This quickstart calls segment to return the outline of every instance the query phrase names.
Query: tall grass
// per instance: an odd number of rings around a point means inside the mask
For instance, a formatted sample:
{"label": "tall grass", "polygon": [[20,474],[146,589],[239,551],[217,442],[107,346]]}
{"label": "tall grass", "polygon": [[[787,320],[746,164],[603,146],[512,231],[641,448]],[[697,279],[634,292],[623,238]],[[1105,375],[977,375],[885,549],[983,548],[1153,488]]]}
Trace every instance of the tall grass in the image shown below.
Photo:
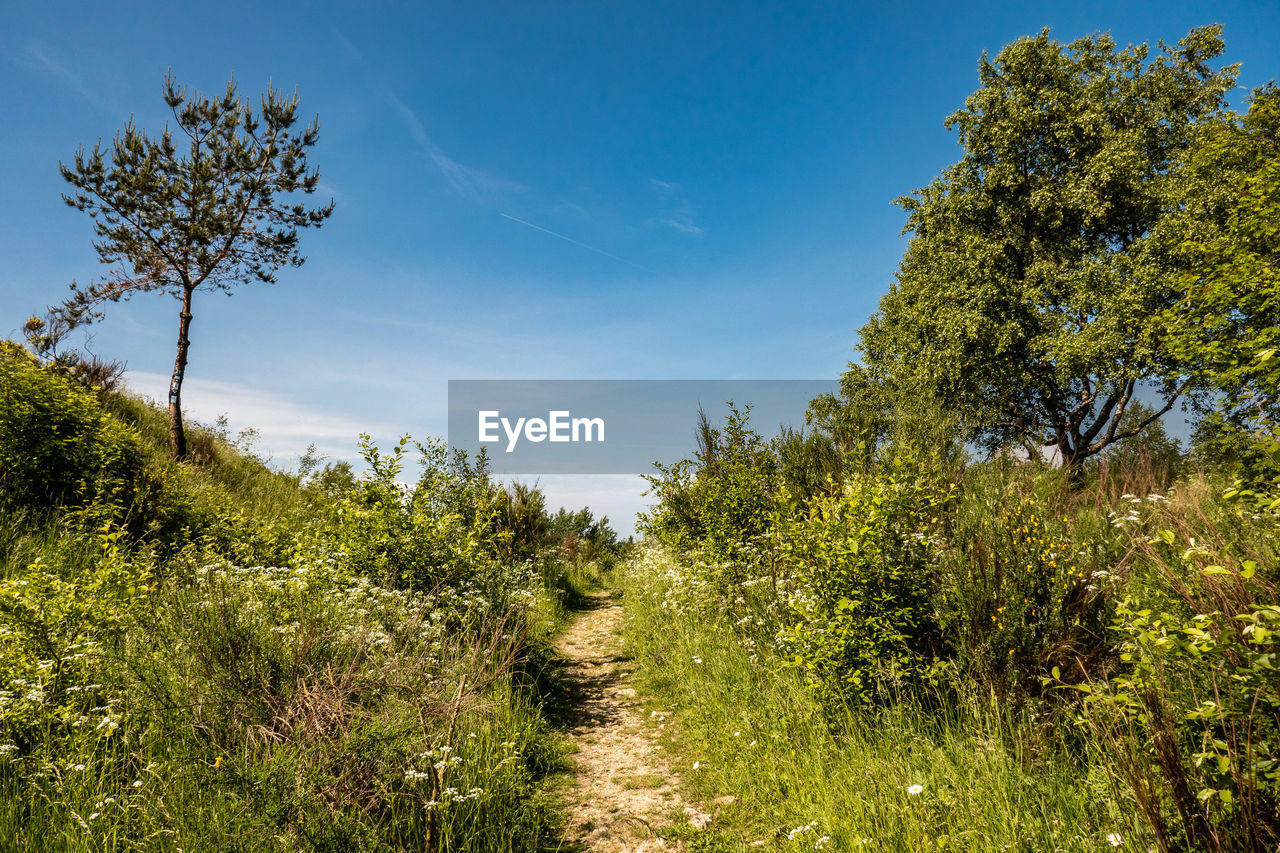
{"label": "tall grass", "polygon": [[727,794],[737,799],[721,816],[723,850],[750,849],[750,841],[765,840],[768,849],[877,849],[911,851],[927,849],[1000,850],[1097,850],[1113,832],[1140,848],[1145,835],[1130,811],[1114,799],[1107,772],[1090,754],[1068,759],[1032,711],[1013,709],[989,696],[940,691],[934,703],[908,697],[881,709],[845,709],[834,714],[814,697],[801,675],[774,649],[744,646],[740,634],[711,602],[699,599],[699,585],[668,554],[653,549],[625,565],[621,575],[628,618],[625,638],[637,661],[639,679],[663,712],[685,778],[706,801]]}
{"label": "tall grass", "polygon": [[[134,454],[111,504],[96,497],[103,489],[61,490],[58,500],[35,506],[0,500],[0,849],[7,851],[533,851],[558,849],[561,812],[543,780],[561,766],[562,742],[552,727],[557,695],[550,640],[598,577],[589,560],[569,559],[548,539],[523,535],[546,530],[546,511],[531,492],[517,527],[488,511],[505,497],[482,469],[449,461],[438,444],[423,449],[433,467],[410,494],[396,481],[402,444],[390,456],[366,447],[371,470],[334,490],[311,487],[298,475],[273,470],[211,430],[191,429],[192,460],[169,461],[164,414],[130,396],[89,392],[4,350],[17,401],[71,407],[101,456],[119,446]],[[77,463],[66,437],[28,428],[19,408],[5,408],[0,461],[33,441],[72,474]]]}

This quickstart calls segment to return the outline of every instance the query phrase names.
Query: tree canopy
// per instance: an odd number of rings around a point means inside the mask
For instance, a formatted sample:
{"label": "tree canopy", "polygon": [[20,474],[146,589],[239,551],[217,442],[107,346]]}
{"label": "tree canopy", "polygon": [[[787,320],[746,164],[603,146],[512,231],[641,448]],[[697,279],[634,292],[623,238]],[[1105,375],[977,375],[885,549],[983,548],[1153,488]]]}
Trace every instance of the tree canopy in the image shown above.
{"label": "tree canopy", "polygon": [[[1186,197],[1178,220],[1170,224],[1168,240],[1185,269],[1182,279],[1185,295],[1161,319],[1168,329],[1167,346],[1209,393],[1203,401],[1206,430],[1229,455],[1252,455],[1257,463],[1258,437],[1273,445],[1280,436],[1280,283],[1280,90],[1273,85],[1255,91],[1247,114],[1206,127],[1187,159]],[[1266,467],[1274,471],[1280,457]]]}
{"label": "tree canopy", "polygon": [[868,365],[900,394],[926,395],[959,418],[969,439],[993,447],[1019,442],[1036,455],[1047,445],[1072,467],[1151,422],[1121,425],[1143,382],[1157,389],[1161,398],[1151,419],[1170,409],[1188,383],[1161,343],[1162,331],[1154,320],[1181,294],[1167,254],[1150,236],[1175,203],[1179,161],[1202,124],[1219,116],[1237,69],[1212,66],[1223,50],[1219,26],[1194,29],[1176,45],[1118,47],[1109,35],[1094,35],[1064,45],[1043,33],[1008,44],[993,60],[984,55],[979,64],[980,87],[945,124],[957,132],[964,156],[925,187],[898,201],[908,214],[904,232],[913,235],[893,285],[861,333],[860,348]]}

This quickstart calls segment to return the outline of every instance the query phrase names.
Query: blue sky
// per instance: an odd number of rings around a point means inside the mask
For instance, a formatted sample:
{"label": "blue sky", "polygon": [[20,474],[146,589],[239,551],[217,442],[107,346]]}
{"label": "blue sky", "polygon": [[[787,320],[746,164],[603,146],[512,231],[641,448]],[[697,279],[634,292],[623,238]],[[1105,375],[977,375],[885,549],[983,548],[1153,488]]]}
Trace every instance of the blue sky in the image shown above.
{"label": "blue sky", "polygon": [[[8,2],[0,10],[0,80],[6,107],[0,134],[0,333],[16,337],[26,316],[61,298],[68,282],[99,276],[88,217],[63,205],[57,165],[83,144],[110,138],[131,114],[144,129],[159,130],[166,117],[159,90],[166,71],[200,91],[221,91],[231,73],[254,99],[268,82],[299,94],[304,115],[319,114],[323,130],[311,157],[337,207],[329,225],[302,236],[307,265],[281,273],[279,284],[197,296],[187,400],[195,416],[259,428],[264,449],[285,465],[311,440],[334,457],[351,456],[361,428],[380,438],[444,433],[446,380],[453,378],[818,378],[839,375],[862,324],[889,283],[903,246],[894,198],[922,185],[960,154],[941,121],[975,88],[978,56],[1048,25],[1060,40],[1108,29],[1120,43],[1179,39],[1192,25],[1224,23],[1228,62],[1242,62],[1241,84],[1263,84],[1279,70],[1280,3],[578,3],[157,4]],[[111,308],[92,345],[102,355],[127,361],[135,386],[158,394],[172,365],[177,311],[172,299],[147,296]],[[591,499],[615,517],[638,504],[634,480],[558,483],[546,480],[553,500]]]}

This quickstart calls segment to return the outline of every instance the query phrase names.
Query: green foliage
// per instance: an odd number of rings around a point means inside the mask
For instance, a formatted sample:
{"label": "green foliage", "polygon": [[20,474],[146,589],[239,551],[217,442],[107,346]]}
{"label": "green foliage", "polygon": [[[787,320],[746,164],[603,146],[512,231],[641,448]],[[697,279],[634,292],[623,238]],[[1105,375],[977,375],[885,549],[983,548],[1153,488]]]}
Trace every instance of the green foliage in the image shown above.
{"label": "green foliage", "polygon": [[1077,680],[1089,677],[1109,648],[1104,635],[1108,611],[1105,594],[1110,573],[1100,567],[1092,543],[1077,543],[1060,524],[1053,524],[1045,501],[1003,493],[994,504],[985,502],[993,496],[981,492],[962,498],[972,511],[956,513],[942,565],[942,587],[937,606],[961,671],[1001,696],[1014,699],[1036,693],[1042,679],[1058,666]]}
{"label": "green foliage", "polygon": [[657,465],[659,474],[646,477],[658,502],[652,513],[642,519],[642,529],[680,548],[699,548],[715,559],[743,559],[770,531],[777,499],[775,476],[778,460],[766,441],[749,426],[750,406],[740,410],[731,404],[723,430],[712,426],[703,412],[699,422],[699,449],[694,460],[684,460],[668,467]]}
{"label": "green foliage", "polygon": [[796,587],[789,600],[792,617],[783,636],[795,650],[795,662],[804,668],[823,697],[832,702],[866,702],[884,693],[882,688],[917,681],[926,674],[941,649],[941,637],[934,620],[931,600],[935,590],[936,526],[950,492],[917,468],[900,461],[881,473],[850,475],[839,494],[814,499],[804,512],[787,517],[778,530],[778,562]]}
{"label": "green foliage", "polygon": [[140,440],[132,430],[104,415],[93,396],[58,374],[41,367],[15,347],[0,349],[0,507],[10,511],[25,509],[41,510],[60,505],[84,506],[90,504],[113,507],[116,514],[125,512],[150,485],[142,459]]}
{"label": "green foliage", "polygon": [[[653,479],[662,501],[651,513],[649,535],[670,550],[641,556],[623,572],[642,672],[690,738],[681,748],[705,762],[707,795],[759,790],[754,806],[852,844],[872,825],[900,839],[1000,837],[978,814],[957,825],[934,813],[921,822],[895,819],[880,777],[897,772],[849,757],[848,738],[873,751],[883,748],[856,733],[881,730],[896,713],[917,717],[930,729],[909,734],[911,754],[936,748],[959,707],[968,714],[982,696],[1025,718],[998,736],[1012,764],[1087,782],[1058,792],[1099,806],[1076,815],[1094,828],[1065,841],[1048,824],[1025,829],[1021,839],[1045,832],[1053,849],[1101,843],[1108,833],[1170,849],[1266,850],[1276,836],[1276,746],[1280,724],[1276,696],[1276,502],[1264,493],[1182,475],[1177,445],[1158,427],[1101,455],[1099,462],[1072,473],[1006,456],[960,469],[890,438],[872,454],[846,459],[841,478],[796,499],[788,485],[807,481],[794,472],[820,470],[794,436],[772,445],[753,440],[740,421],[735,441],[706,441],[699,457]],[[857,779],[848,798],[828,790],[833,766]],[[752,775],[766,759],[783,780],[765,785]],[[746,837],[770,833],[743,813]],[[823,810],[778,808],[784,802],[825,803]],[[929,778],[945,800],[953,779]],[[1008,767],[982,784],[1009,785]],[[801,729],[814,739],[802,752],[794,741]],[[755,454],[732,454],[725,447],[750,447]],[[1137,405],[1128,418],[1150,417]]]}
{"label": "green foliage", "polygon": [[84,573],[77,561],[65,561],[57,551],[35,559],[27,568],[0,582],[0,683],[0,733],[19,749],[28,748],[46,737],[72,734],[87,723],[88,717],[101,702],[101,685],[92,683],[112,640],[117,639],[134,610],[146,607],[153,589],[151,568],[145,560],[129,562],[120,550],[121,532],[104,528],[97,537],[100,553]]}
{"label": "green foliage", "polygon": [[[106,548],[99,572],[76,584],[35,565],[0,589],[7,634],[1,723],[0,789],[13,798],[0,811],[0,823],[13,849],[44,849],[50,838],[62,838],[68,849],[172,849],[221,850],[233,846],[288,850],[424,848],[429,837],[435,850],[532,850],[547,844],[548,804],[529,797],[537,774],[545,773],[554,752],[535,708],[513,682],[512,659],[528,654],[511,615],[494,614],[474,593],[432,597],[381,588],[326,561],[287,568],[239,567],[193,546],[167,565],[168,582],[157,590],[121,552]],[[28,827],[14,809],[20,803],[38,823]]]}
{"label": "green foliage", "polygon": [[[92,395],[18,351],[5,350],[6,405],[45,406],[28,419],[11,418],[5,453],[62,436],[130,435],[126,461],[156,479],[148,502],[102,503],[117,492],[85,491],[99,464],[67,442],[52,456],[78,490],[60,504],[0,506],[0,836],[12,850],[334,850],[529,851],[555,848],[558,813],[540,781],[561,762],[544,705],[555,697],[548,637],[565,618],[565,605],[597,581],[593,567],[539,543],[531,558],[515,564],[506,558],[529,544],[500,519],[504,491],[489,480],[486,465],[423,443],[421,474],[413,487],[400,484],[407,439],[385,454],[365,438],[366,473],[335,464],[309,478],[271,471],[212,432],[194,430],[190,462],[166,460],[166,415],[127,395]],[[526,491],[524,527],[549,528],[540,493]],[[612,543],[613,532],[588,517],[591,537]]]}
{"label": "green foliage", "polygon": [[839,394],[822,395],[811,402],[806,418],[808,423],[831,437],[843,457],[855,461],[859,468],[866,470],[874,461],[875,451],[891,436],[903,399],[895,396],[889,384],[870,370],[852,362],[841,378]]}
{"label": "green foliage", "polygon": [[[628,616],[625,635],[643,692],[653,696],[650,723],[671,746],[672,763],[704,811],[715,811],[715,822],[704,831],[673,833],[693,849],[726,850],[1107,850],[1106,835],[1120,833],[1129,849],[1144,849],[1149,838],[1132,810],[1112,797],[1105,768],[1092,756],[1080,760],[1055,733],[1045,732],[1033,712],[966,691],[963,682],[933,694],[905,695],[889,706],[828,707],[815,695],[803,673],[787,663],[784,649],[771,642],[746,643],[738,620],[747,614],[726,607],[715,588],[703,584],[700,570],[659,549],[644,547],[619,566]],[[749,609],[753,620],[768,615]]]}
{"label": "green foliage", "polygon": [[[398,482],[409,437],[405,436],[387,455],[380,452],[367,435],[361,437],[361,448],[369,473],[338,499],[335,524],[325,532],[325,547],[342,554],[353,571],[392,588],[408,587],[427,591],[469,575],[485,557],[490,513],[496,511],[494,494],[487,484],[487,473],[449,465],[443,448],[438,445],[422,445],[423,472],[416,487],[408,490]],[[463,497],[477,499],[477,504],[462,512],[456,501]]]}
{"label": "green foliage", "polygon": [[1210,64],[1223,50],[1218,27],[1200,28],[1149,61],[1147,46],[1119,49],[1109,36],[1091,36],[1064,46],[1044,34],[1015,41],[978,68],[982,85],[946,123],[957,131],[965,156],[926,187],[901,200],[913,236],[894,285],[860,336],[866,362],[902,395],[922,391],[959,417],[968,437],[992,447],[1021,443],[1035,456],[1048,444],[1072,467],[1145,426],[1120,430],[1120,421],[1140,381],[1161,383],[1164,409],[1182,392],[1154,316],[1177,299],[1176,277],[1160,251],[1148,251],[1146,240],[1171,204],[1170,177],[1201,122],[1213,119],[1234,79],[1234,69],[1213,70]]}
{"label": "green foliage", "polygon": [[1274,519],[1263,528],[1263,553],[1250,549],[1248,531],[1237,526],[1235,541],[1189,536],[1184,523],[1161,529],[1144,547],[1142,570],[1117,608],[1114,623],[1121,665],[1110,680],[1079,686],[1085,696],[1083,720],[1110,746],[1109,758],[1163,844],[1218,851],[1268,849],[1280,839],[1280,657]]}
{"label": "green foliage", "polygon": [[1280,359],[1274,358],[1280,346],[1280,91],[1273,86],[1255,91],[1248,113],[1208,126],[1187,158],[1187,210],[1167,239],[1180,241],[1173,252],[1184,268],[1185,297],[1165,314],[1171,331],[1167,345],[1207,390],[1206,420],[1199,433],[1199,444],[1213,456],[1236,462],[1238,471],[1253,480],[1280,479],[1276,424],[1280,411]]}
{"label": "green foliage", "polygon": [[61,166],[62,175],[76,190],[65,198],[66,203],[93,216],[98,252],[104,264],[128,263],[130,272],[96,290],[97,297],[116,299],[138,290],[171,290],[203,286],[227,289],[236,283],[274,280],[273,271],[281,265],[299,265],[297,228],[320,226],[333,210],[333,204],[312,210],[275,201],[276,194],[313,193],[318,185],[319,173],[308,168],[307,152],[318,140],[318,122],[296,131],[298,99],[269,88],[257,114],[232,81],[221,96],[191,95],[170,77],[165,81],[164,98],[182,138],[176,146],[172,129],[167,128],[157,137],[148,137],[130,121],[106,152],[99,142],[91,152],[78,151],[72,166]]}
{"label": "green foliage", "polygon": [[595,564],[605,571],[611,569],[623,547],[623,543],[619,543],[616,533],[611,529],[607,517],[596,519],[589,507],[572,512],[562,508],[554,515],[548,518],[546,534],[549,540],[558,546],[563,556],[577,564]]}
{"label": "green foliage", "polygon": [[540,490],[527,484],[515,482],[507,489],[497,492],[497,524],[504,537],[504,558],[517,562],[534,558],[540,548],[548,544],[550,526],[544,497]]}
{"label": "green foliage", "polygon": [[806,418],[820,436],[829,438],[838,450],[844,467],[852,467],[865,472],[873,470],[883,457],[892,457],[897,453],[919,453],[936,457],[939,464],[951,467],[959,466],[964,458],[960,424],[953,412],[941,406],[931,390],[900,374],[893,376],[885,363],[866,367],[852,362],[841,378],[839,394],[822,395],[811,402]]}

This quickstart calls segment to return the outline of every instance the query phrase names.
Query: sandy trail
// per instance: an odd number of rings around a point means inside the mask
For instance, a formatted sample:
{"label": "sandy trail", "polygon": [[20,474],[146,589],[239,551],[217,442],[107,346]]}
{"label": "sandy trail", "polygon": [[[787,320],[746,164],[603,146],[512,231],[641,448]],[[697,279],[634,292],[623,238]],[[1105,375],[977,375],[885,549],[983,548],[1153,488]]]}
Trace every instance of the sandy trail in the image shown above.
{"label": "sandy trail", "polygon": [[560,640],[559,649],[566,662],[564,675],[574,701],[569,734],[576,747],[576,785],[569,791],[570,815],[567,840],[577,849],[610,853],[646,853],[650,851],[683,849],[683,843],[658,839],[656,831],[682,812],[693,822],[703,817],[684,803],[662,754],[655,730],[643,720],[632,681],[633,664],[623,653],[619,632],[623,618],[621,606],[607,593],[598,593]]}

